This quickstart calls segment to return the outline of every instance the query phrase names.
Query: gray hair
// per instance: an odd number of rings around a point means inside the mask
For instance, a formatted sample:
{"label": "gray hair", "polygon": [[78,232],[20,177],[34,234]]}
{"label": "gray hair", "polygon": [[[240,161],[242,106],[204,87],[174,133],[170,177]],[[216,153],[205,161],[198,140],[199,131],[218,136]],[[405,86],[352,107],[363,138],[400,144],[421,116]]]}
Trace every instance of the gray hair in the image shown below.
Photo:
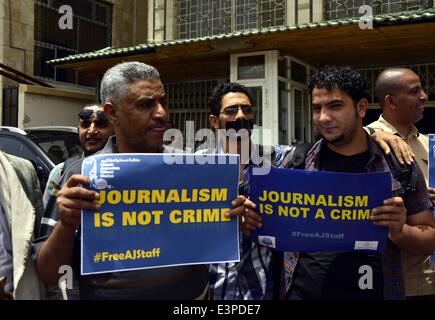
{"label": "gray hair", "polygon": [[100,95],[102,103],[111,102],[115,104],[119,103],[131,85],[140,80],[150,79],[153,80],[160,80],[160,76],[158,71],[155,67],[139,62],[125,62],[116,65],[113,67],[107,70],[102,79],[100,89]]}

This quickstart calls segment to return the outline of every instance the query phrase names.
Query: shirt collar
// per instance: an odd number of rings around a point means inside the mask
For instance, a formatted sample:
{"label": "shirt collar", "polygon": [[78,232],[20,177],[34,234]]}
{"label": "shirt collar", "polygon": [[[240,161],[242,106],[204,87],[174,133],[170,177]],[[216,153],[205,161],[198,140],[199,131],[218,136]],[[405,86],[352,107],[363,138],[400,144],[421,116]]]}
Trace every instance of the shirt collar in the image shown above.
{"label": "shirt collar", "polygon": [[[368,134],[366,132],[366,134],[368,138],[368,149],[370,157],[367,166],[369,166],[375,161],[383,158],[383,153],[382,151],[376,143],[374,139]],[[319,163],[320,159],[321,149],[325,142],[323,138],[317,142],[316,143],[308,153],[307,155],[307,159],[311,159],[312,163],[314,164],[315,168],[319,168]]]}
{"label": "shirt collar", "polygon": [[[249,164],[257,164],[261,163],[261,159],[259,156],[259,146],[253,143],[252,144],[252,140],[250,140],[250,159]],[[215,151],[216,154],[226,154],[224,146],[222,141],[220,140],[222,139],[218,139],[218,142]]]}
{"label": "shirt collar", "polygon": [[[398,135],[404,139],[405,141],[406,139],[407,138],[400,134],[400,132],[390,123],[383,117],[383,114],[381,114],[378,120],[378,122],[382,130],[389,133],[393,134]],[[410,134],[409,136],[418,137],[420,133],[419,132],[417,128],[412,123],[411,127]]]}
{"label": "shirt collar", "polygon": [[[116,142],[116,137],[117,136],[114,135],[110,136],[104,148],[95,154],[104,154],[115,153],[119,153]],[[169,148],[171,147],[162,146],[160,152],[161,153],[162,153],[164,149]],[[176,151],[171,151],[174,152]]]}

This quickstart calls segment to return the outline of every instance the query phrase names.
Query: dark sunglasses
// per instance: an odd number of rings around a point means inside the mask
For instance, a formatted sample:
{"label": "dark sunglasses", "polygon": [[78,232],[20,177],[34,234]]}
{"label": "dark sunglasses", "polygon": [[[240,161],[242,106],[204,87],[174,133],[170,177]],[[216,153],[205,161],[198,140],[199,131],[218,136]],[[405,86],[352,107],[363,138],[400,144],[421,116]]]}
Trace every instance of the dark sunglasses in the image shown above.
{"label": "dark sunglasses", "polygon": [[[97,128],[104,128],[108,127],[109,123],[108,118],[107,118],[105,113],[101,110],[95,111],[91,109],[84,109],[79,112],[80,123],[79,124],[81,128],[86,129],[90,127],[93,121]],[[93,120],[93,116],[95,113],[95,120]]]}
{"label": "dark sunglasses", "polygon": [[234,105],[226,107],[221,113],[226,114],[224,115],[232,116],[237,114],[239,109],[241,109],[244,114],[247,115],[252,115],[254,112],[253,107],[250,105],[245,105],[239,104],[241,105]]}

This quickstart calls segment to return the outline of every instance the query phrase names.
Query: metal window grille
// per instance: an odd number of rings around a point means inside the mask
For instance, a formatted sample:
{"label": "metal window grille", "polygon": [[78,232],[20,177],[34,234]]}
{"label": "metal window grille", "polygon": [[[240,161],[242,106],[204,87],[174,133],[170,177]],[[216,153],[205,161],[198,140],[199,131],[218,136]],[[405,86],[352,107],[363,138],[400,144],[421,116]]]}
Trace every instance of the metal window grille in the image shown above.
{"label": "metal window grille", "polygon": [[191,81],[169,83],[165,84],[165,89],[170,116],[173,127],[178,129],[184,133],[186,132],[186,121],[194,121],[195,128],[195,132],[200,129],[205,128],[210,128],[208,121],[208,117],[210,113],[207,104],[208,95],[209,95],[211,91],[218,83],[227,82],[226,78],[217,80]]}
{"label": "metal window grille", "polygon": [[284,25],[286,22],[286,0],[193,0],[175,0],[176,24],[179,39],[194,38],[219,34],[240,30]]}
{"label": "metal window grille", "polygon": [[[92,51],[110,46],[111,42],[112,6],[106,4],[97,0],[45,0],[47,1],[36,0],[34,5],[35,15],[35,75],[45,79],[67,82],[85,85],[93,86],[96,82],[85,75],[76,72],[63,70],[58,70],[53,67],[46,64],[47,59],[48,60],[64,57],[68,55]],[[57,10],[63,5],[70,5],[73,11],[73,29],[61,30],[58,25],[61,15]]]}
{"label": "metal window grille", "polygon": [[[412,69],[419,77],[421,81],[422,86],[428,97],[429,102],[435,102],[435,63],[431,64],[406,65],[402,66],[403,67]],[[371,88],[370,91],[371,99],[370,103],[378,103],[375,94],[375,86],[376,80],[381,71],[386,68],[369,68],[367,69],[360,69],[359,71],[370,84]]]}
{"label": "metal window grille", "polygon": [[372,7],[374,15],[413,10],[429,8],[433,6],[433,0],[324,0],[325,16],[326,20],[331,20],[347,18],[358,17],[362,15],[358,11],[360,6],[367,5]]}
{"label": "metal window grille", "polygon": [[429,64],[411,65],[410,68],[418,75],[419,75],[422,85],[425,91],[428,96],[428,100],[432,102],[433,101],[435,101],[435,63],[433,64]]}

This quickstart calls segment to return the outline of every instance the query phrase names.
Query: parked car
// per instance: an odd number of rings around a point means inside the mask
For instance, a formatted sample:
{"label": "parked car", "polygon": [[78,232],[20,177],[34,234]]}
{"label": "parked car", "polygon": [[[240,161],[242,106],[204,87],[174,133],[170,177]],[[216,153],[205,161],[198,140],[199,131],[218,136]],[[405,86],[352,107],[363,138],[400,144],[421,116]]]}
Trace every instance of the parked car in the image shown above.
{"label": "parked car", "polygon": [[45,126],[43,127],[31,127],[24,129],[30,139],[39,145],[55,164],[63,162],[68,158],[76,154],[81,154],[83,150],[79,142],[78,131],[76,127],[60,126]]}
{"label": "parked car", "polygon": [[14,127],[10,127],[0,126],[0,150],[16,156],[24,158],[32,162],[34,166],[38,176],[42,190],[44,190],[48,179],[49,174],[55,165],[66,160],[69,157],[76,153],[81,153],[81,148],[78,137],[77,129],[73,127],[45,127],[29,128],[24,130]]}
{"label": "parked car", "polygon": [[21,132],[2,127],[0,130],[0,150],[13,155],[24,158],[32,162],[35,168],[40,184],[42,190],[44,190],[48,179],[49,174],[55,165],[45,152],[34,142],[28,137],[25,131],[21,131]]}

